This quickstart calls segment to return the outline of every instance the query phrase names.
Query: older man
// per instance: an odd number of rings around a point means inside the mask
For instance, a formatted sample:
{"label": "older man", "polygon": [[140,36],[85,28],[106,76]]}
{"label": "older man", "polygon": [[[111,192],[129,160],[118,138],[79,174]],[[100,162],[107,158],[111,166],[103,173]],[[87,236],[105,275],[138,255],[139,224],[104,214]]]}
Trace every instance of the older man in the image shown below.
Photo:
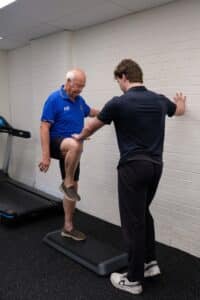
{"label": "older man", "polygon": [[83,240],[86,238],[85,234],[75,229],[73,222],[73,215],[77,201],[81,199],[77,192],[80,168],[80,163],[79,163],[82,151],[82,145],[70,137],[75,133],[80,133],[84,125],[84,118],[88,116],[93,117],[98,114],[98,110],[90,107],[80,95],[86,83],[86,75],[84,71],[79,69],[73,69],[67,72],[65,84],[61,86],[61,88],[51,93],[45,103],[42,114],[40,130],[42,153],[42,159],[38,166],[43,173],[48,171],[52,157],[60,160],[60,170],[63,181],[60,186],[60,190],[64,195],[63,205],[65,214],[64,226],[61,232],[62,237],[69,237],[75,240]]}

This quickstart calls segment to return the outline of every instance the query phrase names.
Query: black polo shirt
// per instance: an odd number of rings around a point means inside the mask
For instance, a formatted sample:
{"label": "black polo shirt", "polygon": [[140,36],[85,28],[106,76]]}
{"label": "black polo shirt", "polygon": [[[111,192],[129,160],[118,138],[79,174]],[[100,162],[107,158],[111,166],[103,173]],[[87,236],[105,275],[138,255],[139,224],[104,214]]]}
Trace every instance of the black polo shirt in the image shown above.
{"label": "black polo shirt", "polygon": [[119,165],[130,160],[141,159],[151,160],[158,163],[162,163],[163,146],[165,129],[165,118],[167,114],[169,117],[173,116],[176,110],[176,104],[163,95],[160,95],[147,89],[143,86],[130,88],[126,93],[118,97],[114,97],[106,103],[102,110],[98,115],[98,119],[104,123],[109,125],[112,121],[114,122],[120,154],[120,160]]}

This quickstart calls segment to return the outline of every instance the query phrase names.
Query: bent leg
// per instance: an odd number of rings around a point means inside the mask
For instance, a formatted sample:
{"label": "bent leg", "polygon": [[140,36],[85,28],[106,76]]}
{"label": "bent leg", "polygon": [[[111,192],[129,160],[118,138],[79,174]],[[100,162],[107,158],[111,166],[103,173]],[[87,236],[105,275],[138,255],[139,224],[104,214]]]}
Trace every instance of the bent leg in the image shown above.
{"label": "bent leg", "polygon": [[67,138],[62,141],[60,148],[62,155],[64,158],[64,170],[65,176],[63,182],[60,187],[61,192],[63,192],[65,196],[73,201],[79,201],[80,197],[77,192],[76,187],[74,183],[74,178],[77,167],[79,163],[83,147],[82,143],[80,143],[71,138]]}
{"label": "bent leg", "polygon": [[[64,237],[69,237],[79,241],[84,239],[86,238],[85,234],[79,231],[74,229],[74,225],[73,218],[76,206],[76,201],[71,201],[74,199],[69,199],[68,197],[64,196],[63,200],[64,218],[64,223],[63,228],[60,234]],[[65,163],[65,153],[62,154],[60,145],[62,144],[63,138],[57,138],[53,140],[52,140],[50,145],[51,153],[51,157],[56,158],[54,159],[59,159],[59,165],[62,179],[64,180],[66,176]],[[74,177],[72,179],[74,189],[76,192],[78,188],[78,184],[79,176],[80,169],[79,164],[75,171]]]}
{"label": "bent leg", "polygon": [[66,187],[73,186],[74,184],[74,175],[77,167],[80,160],[81,155],[83,148],[83,144],[78,142],[75,140],[71,138],[65,138],[62,142],[60,148],[62,154],[64,158],[65,164],[65,173],[66,175],[64,180],[64,184]]}

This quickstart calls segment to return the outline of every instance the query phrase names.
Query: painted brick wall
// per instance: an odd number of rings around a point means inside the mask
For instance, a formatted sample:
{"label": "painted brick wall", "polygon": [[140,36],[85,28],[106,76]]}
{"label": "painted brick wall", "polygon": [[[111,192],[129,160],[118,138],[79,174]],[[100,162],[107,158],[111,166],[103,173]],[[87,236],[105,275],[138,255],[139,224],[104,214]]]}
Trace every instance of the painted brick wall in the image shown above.
{"label": "painted brick wall", "polygon": [[[9,106],[8,87],[8,56],[6,51],[0,51],[0,115],[4,116],[5,118],[9,120],[10,116]],[[3,134],[1,134],[0,137],[0,143],[1,147],[0,156],[0,168],[1,168],[3,161],[5,149],[6,140],[6,136]]]}
{"label": "painted brick wall", "polygon": [[[166,137],[164,157],[165,167],[162,179],[152,209],[156,221],[157,239],[163,242],[188,251],[200,256],[200,169],[200,106],[199,102],[200,96],[200,74],[199,70],[200,64],[200,21],[199,17],[200,1],[178,1],[171,4],[133,15],[105,24],[76,32],[74,38],[74,46],[73,57],[75,65],[79,65],[88,72],[88,84],[84,94],[89,103],[100,108],[110,98],[121,93],[113,79],[113,69],[122,58],[131,57],[140,63],[143,69],[145,83],[148,88],[165,94],[171,98],[178,91],[183,91],[187,96],[187,114],[183,117],[168,119],[166,126]],[[118,224],[119,218],[117,208],[117,191],[115,166],[117,162],[118,152],[114,135],[114,130],[112,126],[107,126],[95,135],[91,141],[86,143],[82,161],[81,192],[83,196],[83,200],[80,206],[84,210]]]}

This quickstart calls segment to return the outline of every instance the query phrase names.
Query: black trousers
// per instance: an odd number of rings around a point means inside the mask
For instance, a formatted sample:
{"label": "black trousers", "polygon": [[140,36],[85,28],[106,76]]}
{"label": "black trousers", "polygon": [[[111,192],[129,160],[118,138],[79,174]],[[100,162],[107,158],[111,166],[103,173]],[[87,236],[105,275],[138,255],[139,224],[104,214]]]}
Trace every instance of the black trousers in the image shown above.
{"label": "black trousers", "polygon": [[151,203],[157,189],[162,172],[162,165],[154,163],[150,161],[140,160],[133,160],[123,165],[118,168],[118,183],[119,205],[122,229],[123,234],[127,248],[128,254],[128,279],[131,281],[142,281],[144,277],[144,264],[156,259],[155,242],[155,238],[154,221],[149,209]]}

